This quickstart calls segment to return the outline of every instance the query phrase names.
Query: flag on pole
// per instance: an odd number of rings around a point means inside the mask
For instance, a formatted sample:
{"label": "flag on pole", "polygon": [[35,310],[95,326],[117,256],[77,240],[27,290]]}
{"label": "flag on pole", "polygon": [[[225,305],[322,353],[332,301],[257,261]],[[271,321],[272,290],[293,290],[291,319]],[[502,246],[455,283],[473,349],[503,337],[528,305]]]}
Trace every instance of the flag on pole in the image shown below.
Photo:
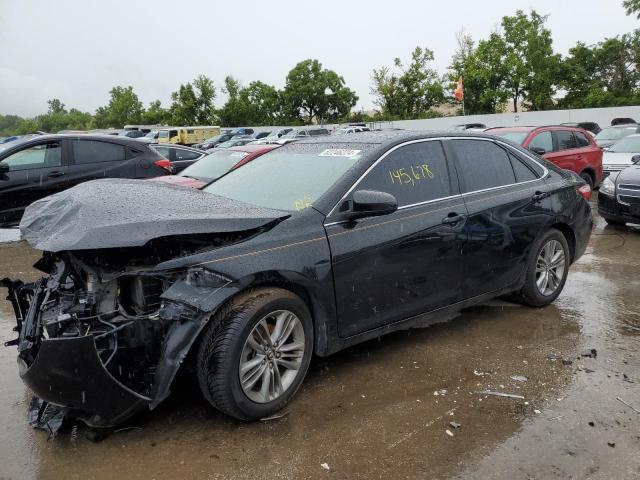
{"label": "flag on pole", "polygon": [[464,98],[463,85],[463,80],[461,76],[458,81],[457,87],[455,91],[455,97],[458,102],[462,102]]}

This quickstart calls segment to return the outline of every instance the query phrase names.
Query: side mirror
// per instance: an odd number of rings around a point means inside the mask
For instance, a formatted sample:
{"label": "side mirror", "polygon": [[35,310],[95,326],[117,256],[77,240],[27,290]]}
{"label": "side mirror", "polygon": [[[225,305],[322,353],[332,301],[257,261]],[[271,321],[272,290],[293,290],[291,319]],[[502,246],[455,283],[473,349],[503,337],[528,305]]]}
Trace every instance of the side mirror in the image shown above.
{"label": "side mirror", "polygon": [[[640,164],[640,155],[634,155],[631,160],[633,164],[638,165]],[[0,163],[1,166],[3,164],[1,163]],[[1,174],[1,170],[0,172]]]}
{"label": "side mirror", "polygon": [[540,147],[530,147],[529,150],[541,156],[547,153],[547,152],[544,148]]}
{"label": "side mirror", "polygon": [[396,198],[392,195],[385,192],[369,190],[357,190],[352,194],[351,208],[347,215],[348,219],[354,219],[363,217],[384,215],[392,213],[396,211],[398,207]]}
{"label": "side mirror", "polygon": [[7,163],[3,162],[0,161],[0,175],[4,175],[10,171],[10,167]]}

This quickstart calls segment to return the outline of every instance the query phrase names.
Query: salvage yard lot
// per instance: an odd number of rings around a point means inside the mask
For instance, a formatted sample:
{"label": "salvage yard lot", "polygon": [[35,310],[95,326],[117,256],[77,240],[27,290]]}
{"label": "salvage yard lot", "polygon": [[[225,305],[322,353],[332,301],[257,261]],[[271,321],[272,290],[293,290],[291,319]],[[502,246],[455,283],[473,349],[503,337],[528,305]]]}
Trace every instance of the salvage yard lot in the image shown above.
{"label": "salvage yard lot", "polygon": [[[282,418],[250,424],[237,422],[211,409],[188,377],[174,385],[171,399],[154,411],[135,416],[99,443],[87,441],[84,425],[66,427],[55,440],[48,441],[44,432],[32,430],[24,420],[30,395],[18,377],[13,347],[0,349],[0,407],[5,432],[0,441],[0,478],[367,478],[637,478],[640,474],[640,415],[619,400],[640,409],[640,281],[638,277],[640,240],[639,230],[610,228],[599,218],[587,254],[572,268],[564,292],[554,304],[539,311],[498,301],[466,311],[455,321],[425,329],[393,334],[312,363],[308,378]],[[23,243],[0,245],[0,279],[6,275],[34,280],[39,274],[29,266],[40,256]],[[0,339],[5,342],[13,337],[10,304],[0,301]],[[477,394],[486,390],[522,395],[524,400]],[[597,358],[580,356],[593,348]]]}

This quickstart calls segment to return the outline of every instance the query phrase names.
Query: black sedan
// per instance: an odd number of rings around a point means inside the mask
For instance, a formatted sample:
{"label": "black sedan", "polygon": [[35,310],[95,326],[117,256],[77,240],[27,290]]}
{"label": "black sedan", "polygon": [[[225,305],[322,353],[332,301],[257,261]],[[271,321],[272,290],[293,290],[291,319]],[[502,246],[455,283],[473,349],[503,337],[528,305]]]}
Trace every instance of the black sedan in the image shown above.
{"label": "black sedan", "polygon": [[507,293],[527,306],[540,307],[550,304],[561,293],[571,264],[584,253],[592,228],[591,209],[579,191],[585,185],[581,179],[504,140],[487,135],[384,132],[311,138],[274,150],[198,190],[131,180],[89,182],[29,206],[21,224],[22,234],[33,247],[45,253],[36,266],[48,275],[32,284],[6,280],[17,317],[20,376],[36,395],[94,426],[109,426],[120,422],[141,407],[154,408],[168,396],[173,379],[186,356],[193,359],[203,396],[216,408],[238,419],[253,420],[268,416],[285,406],[301,385],[312,355],[326,356],[352,345],[393,331],[432,324],[463,308]]}
{"label": "black sedan", "polygon": [[608,224],[621,226],[627,223],[640,223],[640,155],[633,158],[634,165],[618,172],[612,172],[601,184],[598,197],[598,211]]}
{"label": "black sedan", "polygon": [[145,179],[170,174],[170,162],[144,144],[126,137],[108,135],[40,135],[19,140],[0,146],[0,226],[15,224],[19,222],[25,208],[34,201],[89,180],[101,178],[122,178]]}

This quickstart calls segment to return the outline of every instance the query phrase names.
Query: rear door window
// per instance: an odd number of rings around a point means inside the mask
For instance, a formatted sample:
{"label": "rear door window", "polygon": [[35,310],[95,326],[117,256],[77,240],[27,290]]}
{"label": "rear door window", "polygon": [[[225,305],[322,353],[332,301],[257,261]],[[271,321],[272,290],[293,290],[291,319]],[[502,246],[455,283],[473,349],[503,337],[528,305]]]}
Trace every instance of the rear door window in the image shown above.
{"label": "rear door window", "polygon": [[28,147],[12,154],[3,160],[4,163],[9,165],[9,171],[27,170],[32,169],[52,167],[57,167],[61,166],[62,152],[62,148],[60,142],[49,142]]}
{"label": "rear door window", "polygon": [[194,160],[199,158],[203,155],[201,153],[195,152],[183,149],[176,149],[175,155],[175,159],[179,161],[182,160]]}
{"label": "rear door window", "polygon": [[560,151],[572,149],[577,148],[577,144],[574,136],[572,131],[564,130],[559,130],[554,132],[557,140],[558,150]]}
{"label": "rear door window", "polygon": [[457,159],[458,174],[462,182],[463,192],[470,192],[503,186],[515,184],[516,180],[509,156],[504,149],[492,142],[480,140],[454,140],[450,142],[455,152]]}
{"label": "rear door window", "polygon": [[575,139],[577,144],[577,147],[581,148],[590,146],[590,142],[587,138],[586,135],[580,132],[574,132]]}
{"label": "rear door window", "polygon": [[544,149],[545,152],[550,152],[554,151],[553,143],[553,139],[550,131],[544,131],[535,135],[535,136],[530,143],[529,146],[530,149],[535,148],[539,148]]}
{"label": "rear door window", "polygon": [[406,145],[394,150],[377,165],[357,186],[356,190],[374,190],[386,192],[395,196],[398,202],[398,206],[406,206],[446,197],[451,196],[451,187],[446,158],[440,141],[428,141]]}
{"label": "rear door window", "polygon": [[99,163],[119,161],[124,161],[126,158],[126,149],[124,146],[108,142],[88,140],[79,139],[73,141],[73,148],[75,164],[84,164]]}

